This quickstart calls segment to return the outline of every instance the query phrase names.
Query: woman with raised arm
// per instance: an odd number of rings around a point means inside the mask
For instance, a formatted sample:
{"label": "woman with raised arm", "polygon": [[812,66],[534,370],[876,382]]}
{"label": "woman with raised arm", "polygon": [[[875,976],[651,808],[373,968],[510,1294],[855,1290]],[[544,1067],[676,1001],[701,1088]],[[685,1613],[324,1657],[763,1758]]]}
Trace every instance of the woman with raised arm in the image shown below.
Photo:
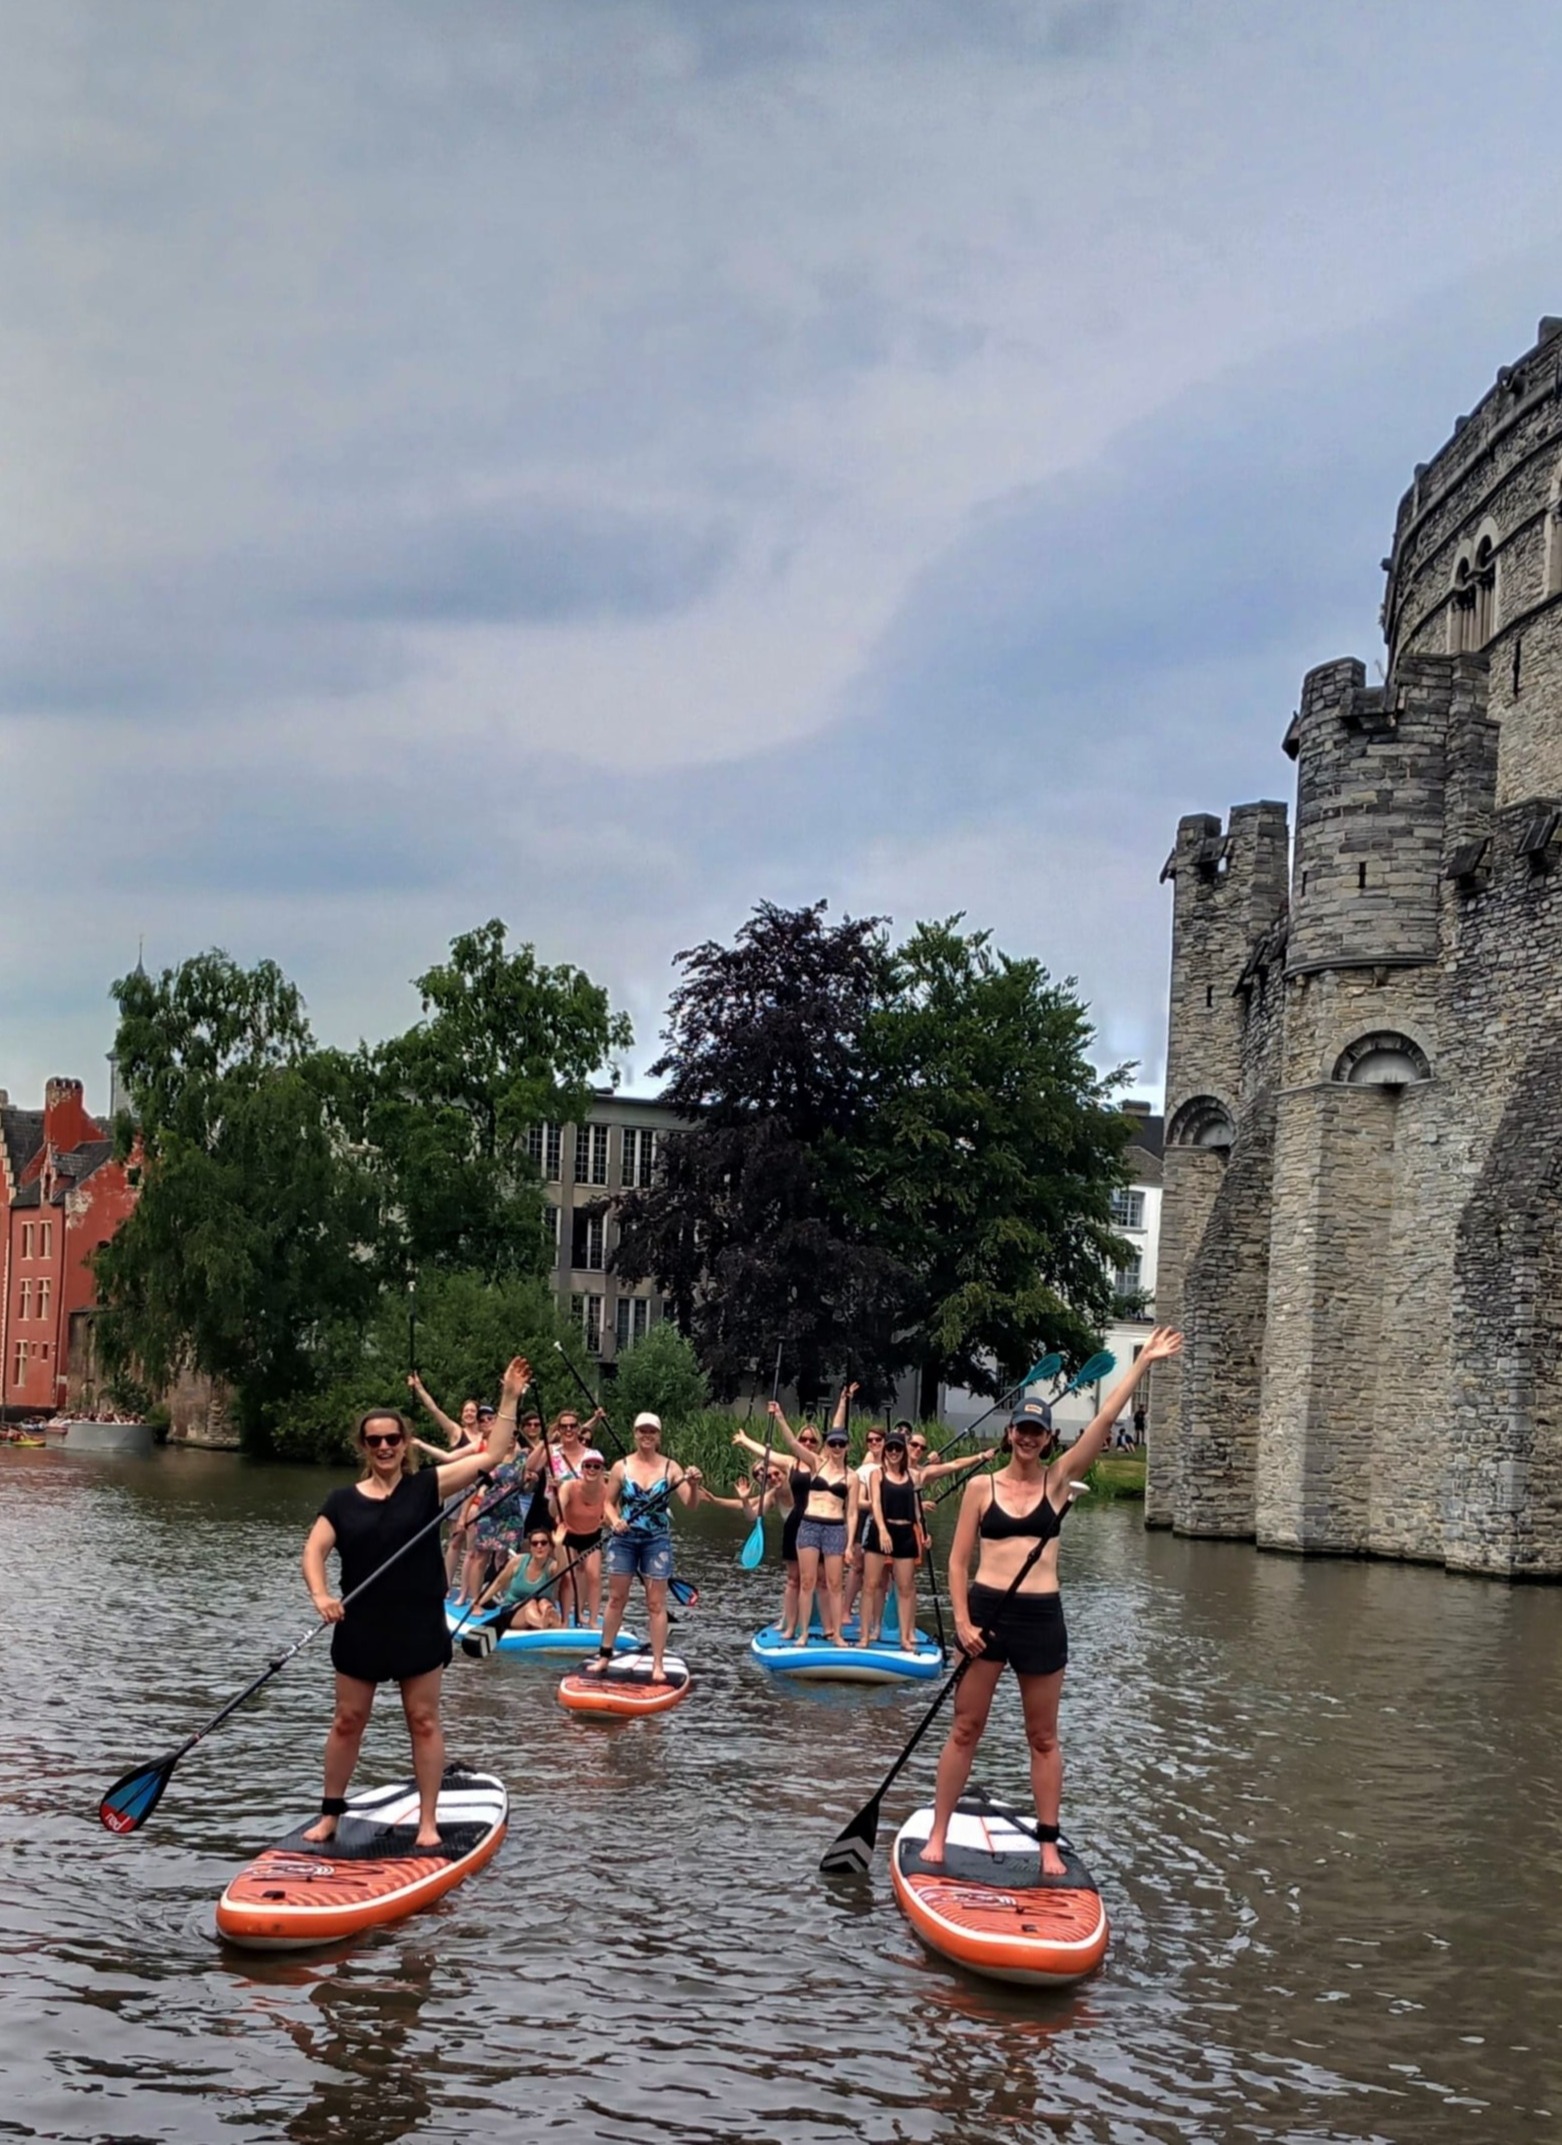
{"label": "woman with raised arm", "polygon": [[[1060,1457],[1041,1402],[1027,1401],[1014,1411],[1007,1426],[1011,1457],[1006,1467],[967,1485],[948,1564],[948,1586],[959,1645],[968,1659],[956,1687],[952,1728],[939,1762],[933,1827],[919,1857],[934,1869],[944,1861],[948,1824],[966,1784],[1003,1667],[1012,1666],[1018,1682],[1027,1736],[1044,1875],[1065,1874],[1057,1846],[1062,1777],[1056,1722],[1069,1649],[1059,1593],[1057,1541],[1071,1492],[1106,1446],[1113,1425],[1149,1368],[1181,1351],[1183,1335],[1171,1328],[1158,1328],[1080,1437]],[[979,1558],[974,1581],[969,1576],[973,1555]]]}
{"label": "woman with raised arm", "polygon": [[859,1487],[858,1473],[847,1464],[848,1434],[842,1423],[834,1423],[826,1435],[820,1463],[812,1474],[797,1537],[799,1575],[796,1635],[801,1642],[809,1639],[815,1591],[821,1593],[821,1611],[827,1643],[844,1645],[843,1579],[846,1549],[857,1527]]}
{"label": "woman with raised arm", "polygon": [[[326,1744],[321,1816],[305,1836],[321,1842],[334,1836],[379,1683],[397,1682],[411,1740],[420,1807],[416,1846],[438,1848],[436,1809],[446,1759],[439,1711],[442,1674],[453,1652],[444,1609],[445,1575],[434,1519],[442,1505],[472,1487],[488,1466],[507,1460],[513,1443],[519,1398],[530,1377],[526,1362],[517,1356],[505,1371],[501,1410],[487,1451],[469,1452],[436,1467],[413,1472],[407,1420],[395,1409],[372,1409],[361,1418],[356,1432],[366,1471],[358,1482],[330,1491],[307,1537],[301,1561],[304,1577],[318,1616],[334,1626],[331,1651],[335,1677],[335,1711]],[[334,1548],[339,1555],[341,1595],[375,1579],[349,1608],[330,1588],[326,1559]],[[407,1553],[380,1570],[407,1543]]]}
{"label": "woman with raised arm", "polygon": [[[767,1404],[775,1432],[794,1455],[794,1464],[786,1477],[792,1503],[784,1521],[781,1547],[785,1576],[782,1610],[777,1628],[779,1638],[803,1638],[805,1634],[795,1628],[799,1594],[798,1534],[807,1506],[811,1485],[821,1457],[822,1438],[819,1428],[807,1414],[794,1433],[778,1400]],[[742,1431],[734,1433],[733,1443],[762,1458],[767,1448]]]}

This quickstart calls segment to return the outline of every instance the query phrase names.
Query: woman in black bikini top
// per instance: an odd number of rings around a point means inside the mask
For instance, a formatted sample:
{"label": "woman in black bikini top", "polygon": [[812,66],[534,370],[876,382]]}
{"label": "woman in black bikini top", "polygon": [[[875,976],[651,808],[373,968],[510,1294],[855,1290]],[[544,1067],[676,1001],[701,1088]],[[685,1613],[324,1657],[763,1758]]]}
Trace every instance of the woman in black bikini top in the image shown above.
{"label": "woman in black bikini top", "polygon": [[[953,1725],[938,1767],[934,1824],[919,1859],[934,1869],[942,1865],[948,1824],[966,1784],[1003,1667],[1012,1666],[1019,1684],[1027,1735],[1044,1873],[1060,1876],[1065,1868],[1056,1846],[1062,1779],[1056,1720],[1069,1650],[1058,1589],[1056,1544],[1069,1493],[1108,1444],[1113,1426],[1151,1365],[1178,1354],[1182,1334],[1163,1327],[1154,1332],[1080,1438],[1049,1464],[1042,1456],[1054,1439],[1040,1402],[1022,1403],[1009,1420],[1010,1464],[988,1480],[973,1481],[965,1490],[948,1565],[949,1590],[959,1644],[967,1659],[955,1692]],[[974,1582],[969,1574],[973,1555],[978,1558]]]}

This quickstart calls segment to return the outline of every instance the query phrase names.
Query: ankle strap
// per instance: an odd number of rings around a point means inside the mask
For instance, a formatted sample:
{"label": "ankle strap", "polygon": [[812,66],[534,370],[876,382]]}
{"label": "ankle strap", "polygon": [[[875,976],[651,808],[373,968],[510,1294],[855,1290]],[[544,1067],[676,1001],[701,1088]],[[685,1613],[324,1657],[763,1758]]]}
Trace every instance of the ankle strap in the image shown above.
{"label": "ankle strap", "polygon": [[1038,1840],[1043,1843],[1054,1844],[1058,1841],[1060,1834],[1060,1828],[1057,1824],[1049,1825],[1038,1823],[1033,1829]]}
{"label": "ankle strap", "polygon": [[348,1809],[347,1798],[342,1796],[330,1797],[322,1796],[320,1804],[320,1815],[339,1818],[346,1814]]}

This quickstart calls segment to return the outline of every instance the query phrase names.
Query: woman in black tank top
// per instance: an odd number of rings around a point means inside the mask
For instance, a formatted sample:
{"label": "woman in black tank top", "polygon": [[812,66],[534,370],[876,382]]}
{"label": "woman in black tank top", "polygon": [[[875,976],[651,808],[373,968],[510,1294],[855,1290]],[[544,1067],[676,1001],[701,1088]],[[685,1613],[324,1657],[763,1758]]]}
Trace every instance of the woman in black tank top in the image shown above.
{"label": "woman in black tank top", "polygon": [[[1004,1665],[1013,1667],[1021,1693],[1044,1873],[1060,1876],[1065,1868],[1056,1846],[1062,1779],[1056,1720],[1069,1650],[1058,1589],[1056,1542],[1071,1491],[1105,1448],[1113,1426],[1151,1365],[1179,1353],[1183,1336],[1171,1328],[1159,1328],[1151,1336],[1085,1431],[1059,1458],[1046,1459],[1056,1445],[1043,1403],[1030,1401],[1016,1409],[1009,1423],[1010,1464],[991,1477],[978,1477],[964,1493],[948,1567],[949,1591],[959,1643],[966,1658],[955,1693],[953,1724],[938,1767],[934,1823],[920,1860],[931,1869],[942,1866],[948,1824],[966,1784]],[[979,1556],[974,1583],[969,1573],[973,1556]]]}
{"label": "woman in black tank top", "polygon": [[898,1428],[885,1435],[881,1465],[870,1475],[871,1525],[865,1548],[866,1568],[860,1602],[860,1646],[877,1645],[886,1598],[886,1565],[893,1574],[897,1602],[898,1644],[903,1651],[915,1651],[915,1582],[920,1546],[918,1532],[918,1490],[909,1468],[907,1438]]}

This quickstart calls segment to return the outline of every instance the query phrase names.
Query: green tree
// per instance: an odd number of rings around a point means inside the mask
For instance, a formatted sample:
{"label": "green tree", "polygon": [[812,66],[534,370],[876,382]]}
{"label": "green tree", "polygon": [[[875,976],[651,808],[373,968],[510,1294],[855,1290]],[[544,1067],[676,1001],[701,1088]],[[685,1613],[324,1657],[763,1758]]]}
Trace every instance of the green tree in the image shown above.
{"label": "green tree", "polygon": [[859,1226],[916,1276],[902,1343],[920,1375],[920,1413],[934,1414],[941,1379],[996,1393],[1047,1348],[1087,1354],[1113,1309],[1112,1268],[1128,1251],[1110,1227],[1110,1203],[1132,1128],[1110,1099],[1126,1069],[1098,1076],[1088,1058],[1093,1031],[1071,984],[1055,986],[1040,963],[999,953],[987,932],[962,933],[959,917],[919,925],[892,957],[885,992],[864,1026],[865,1068],[874,1101],[853,1198]]}
{"label": "green tree", "polygon": [[783,1378],[810,1400],[847,1364],[870,1387],[887,1365],[906,1279],[897,1260],[853,1216],[848,1195],[869,1130],[871,1103],[863,1054],[864,1027],[885,986],[886,955],[878,919],[848,919],[831,927],[823,902],[793,912],[763,903],[728,946],[711,941],[677,956],[684,973],[671,1002],[665,1052],[650,1072],[666,1079],[663,1099],[692,1122],[664,1140],[660,1183],[621,1198],[615,1270],[632,1280],[655,1277],[720,1398],[728,1398],[753,1374],[768,1376],[778,1342],[783,1350]]}
{"label": "green tree", "polygon": [[539,1172],[528,1150],[528,1135],[545,1122],[581,1121],[589,1105],[592,1081],[633,1038],[626,1016],[612,1012],[607,993],[576,968],[540,964],[531,945],[507,949],[505,925],[497,919],[452,941],[449,959],[416,978],[424,1016],[403,1036],[332,1059],[331,1078],[342,1121],[380,1184],[384,1219],[383,1252],[388,1277],[438,1269],[472,1272],[489,1278],[544,1273],[553,1265]]}
{"label": "green tree", "polygon": [[95,1262],[105,1310],[99,1333],[106,1368],[165,1388],[182,1368],[192,1367],[230,1384],[245,1440],[264,1446],[275,1410],[317,1382],[322,1339],[333,1325],[364,1316],[374,1302],[374,1280],[365,1251],[376,1235],[377,1203],[366,1173],[342,1145],[321,1087],[302,999],[273,962],[246,970],[215,949],[152,978],[139,967],[112,987],[121,1015],[114,1049],[134,1119],[117,1128],[122,1153],[135,1153],[141,1188],[136,1208]]}
{"label": "green tree", "polygon": [[608,1411],[626,1441],[636,1415],[643,1411],[655,1412],[669,1428],[702,1413],[709,1404],[709,1384],[692,1346],[670,1321],[662,1320],[618,1359],[617,1374],[607,1392]]}

